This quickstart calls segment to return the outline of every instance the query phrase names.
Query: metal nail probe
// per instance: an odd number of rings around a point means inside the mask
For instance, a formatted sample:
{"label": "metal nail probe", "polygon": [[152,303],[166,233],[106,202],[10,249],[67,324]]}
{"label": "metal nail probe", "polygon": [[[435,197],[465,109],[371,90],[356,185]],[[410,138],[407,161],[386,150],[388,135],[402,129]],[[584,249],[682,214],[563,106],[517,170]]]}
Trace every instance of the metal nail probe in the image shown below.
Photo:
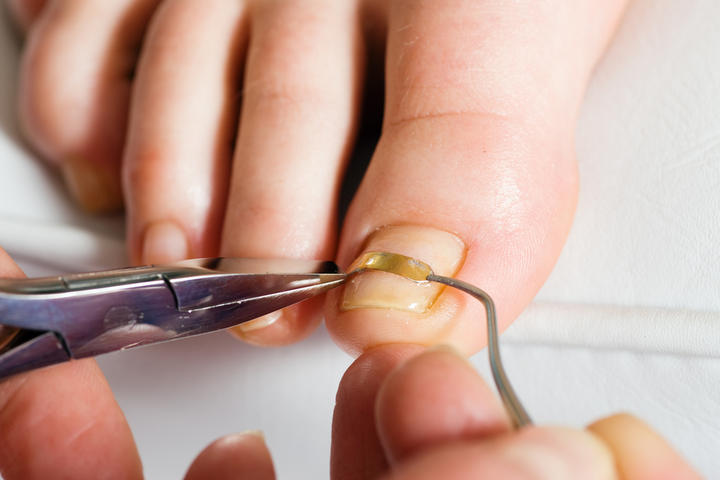
{"label": "metal nail probe", "polygon": [[533,423],[517,396],[505,372],[502,362],[499,349],[498,330],[494,303],[491,297],[484,291],[468,283],[455,279],[434,274],[430,266],[413,258],[398,254],[383,252],[368,252],[360,257],[351,267],[348,276],[370,270],[377,270],[402,276],[416,282],[423,282],[427,281],[440,283],[462,291],[482,302],[486,309],[487,321],[488,356],[493,377],[497,388],[506,410],[516,429]]}
{"label": "metal nail probe", "polygon": [[234,326],[322,293],[346,282],[347,275],[338,271],[337,266],[330,262],[279,259],[273,260],[255,259],[211,258],[190,260],[169,265],[150,266],[43,278],[17,279],[0,279],[0,379],[21,372],[61,362],[149,344],[202,334]]}

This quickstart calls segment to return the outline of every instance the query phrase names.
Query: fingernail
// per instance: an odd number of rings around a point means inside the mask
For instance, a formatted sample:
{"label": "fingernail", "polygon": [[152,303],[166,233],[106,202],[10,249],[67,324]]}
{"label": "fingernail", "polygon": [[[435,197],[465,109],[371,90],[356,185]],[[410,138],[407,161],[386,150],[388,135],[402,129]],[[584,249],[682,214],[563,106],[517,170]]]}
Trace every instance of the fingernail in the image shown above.
{"label": "fingernail", "polygon": [[241,432],[240,432],[236,435],[241,436],[253,436],[258,437],[264,441],[265,441],[265,436],[262,430],[246,430]]}
{"label": "fingernail", "polygon": [[169,263],[187,258],[188,252],[188,246],[186,237],[184,232],[176,223],[169,221],[161,221],[150,224],[145,231],[142,248],[142,262],[146,264],[157,263]]}
{"label": "fingernail", "polygon": [[238,325],[230,329],[233,334],[237,334],[242,338],[244,333],[256,331],[269,326],[277,322],[282,316],[282,310],[278,310],[249,321]]}
{"label": "fingernail", "polygon": [[263,432],[260,430],[248,430],[240,432],[229,434],[222,437],[213,442],[212,446],[216,449],[221,449],[232,448],[240,445],[244,445],[248,442],[254,442],[258,441],[262,444],[266,446],[266,439]]}
{"label": "fingernail", "polygon": [[467,361],[466,357],[463,355],[456,349],[452,346],[447,344],[437,344],[431,346],[426,349],[425,353],[446,353],[454,355]]}
{"label": "fingernail", "polygon": [[266,443],[266,440],[264,434],[261,430],[246,430],[241,432],[229,434],[222,437],[215,441],[214,444],[219,447],[223,447],[229,445],[233,445],[248,439],[256,438],[261,440],[262,443]]}
{"label": "fingernail", "polygon": [[62,173],[66,184],[71,194],[76,201],[84,210],[95,213],[106,213],[119,210],[123,207],[123,202],[119,171],[114,170],[108,166],[95,164],[79,158],[73,158],[67,160],[62,167]]}
{"label": "fingernail", "polygon": [[[375,271],[360,273],[349,281],[345,288],[341,304],[341,311],[362,308],[375,308],[392,309],[424,314],[430,309],[442,291],[443,286],[430,282],[419,283],[390,273]],[[377,231],[370,236],[363,251],[372,251],[398,253],[417,259],[429,265],[437,275],[453,276],[459,269],[464,259],[466,248],[463,242],[456,236],[448,232],[433,228],[417,226],[388,226]]]}
{"label": "fingernail", "polygon": [[591,435],[582,431],[564,428],[545,427],[521,432],[515,440],[509,442],[499,453],[504,461],[516,466],[519,470],[533,473],[528,478],[541,480],[608,479],[616,478],[612,455],[606,447]]}

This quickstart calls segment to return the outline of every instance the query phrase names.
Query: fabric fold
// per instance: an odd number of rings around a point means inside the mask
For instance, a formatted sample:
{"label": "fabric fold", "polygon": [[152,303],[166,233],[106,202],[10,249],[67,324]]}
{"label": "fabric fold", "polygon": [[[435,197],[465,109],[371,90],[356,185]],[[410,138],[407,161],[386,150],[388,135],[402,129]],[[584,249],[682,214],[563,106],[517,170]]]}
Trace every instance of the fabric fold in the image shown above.
{"label": "fabric fold", "polygon": [[703,311],[637,306],[599,305],[551,302],[534,302],[502,336],[502,342],[512,344],[558,345],[584,348],[607,349],[688,356],[720,357],[718,342],[720,338],[720,312]]}

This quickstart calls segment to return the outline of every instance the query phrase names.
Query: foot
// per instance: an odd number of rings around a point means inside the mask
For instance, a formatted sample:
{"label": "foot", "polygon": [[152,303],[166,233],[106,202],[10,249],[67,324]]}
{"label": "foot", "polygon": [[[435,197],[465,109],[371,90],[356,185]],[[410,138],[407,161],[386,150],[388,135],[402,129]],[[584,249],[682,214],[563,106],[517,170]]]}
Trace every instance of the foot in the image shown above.
{"label": "foot", "polygon": [[[203,256],[333,258],[346,268],[362,251],[385,250],[418,257],[440,274],[456,276],[484,288],[496,300],[501,327],[506,327],[531,300],[552,269],[570,227],[578,190],[573,141],[575,119],[588,78],[620,15],[624,2],[572,2],[556,0],[541,5],[456,0],[451,3],[358,1],[315,0],[311,2],[147,0],[100,2],[54,1],[26,15],[29,31],[22,72],[21,113],[29,139],[44,156],[61,165],[74,195],[90,209],[101,210],[119,204],[119,172],[122,168],[130,253],[134,262],[153,263]],[[433,286],[419,286],[384,273],[367,273],[328,297],[325,310],[328,328],[337,343],[354,354],[383,343],[451,343],[465,353],[474,352],[486,343],[483,307],[462,294]],[[383,69],[386,92],[381,140],[339,232],[335,231],[340,187],[359,118],[364,79]],[[323,306],[318,300],[245,325],[236,332],[245,340],[260,344],[284,344],[306,336],[320,320]]]}

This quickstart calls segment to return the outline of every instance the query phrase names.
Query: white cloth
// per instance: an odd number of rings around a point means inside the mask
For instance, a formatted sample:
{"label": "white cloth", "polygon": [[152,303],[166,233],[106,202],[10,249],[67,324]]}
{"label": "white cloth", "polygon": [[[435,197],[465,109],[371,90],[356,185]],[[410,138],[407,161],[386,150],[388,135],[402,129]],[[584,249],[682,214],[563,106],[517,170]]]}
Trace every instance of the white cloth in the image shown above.
{"label": "white cloth", "polygon": [[[535,302],[503,337],[501,343],[510,378],[533,416],[540,421],[580,425],[617,410],[632,411],[656,426],[707,476],[714,479],[720,469],[716,454],[720,441],[720,232],[720,113],[720,3],[713,1],[636,0],[632,4],[613,44],[594,76],[580,118],[577,141],[582,187],[574,228],[557,267]],[[100,362],[135,434],[148,478],[179,478],[194,454],[218,435],[246,429],[263,429],[275,457],[280,478],[327,478],[330,425],[335,386],[350,359],[338,350],[321,328],[311,339],[288,348],[267,350],[241,345],[222,333],[100,357]],[[33,159],[20,140],[14,115],[14,96],[18,56],[16,43],[6,28],[0,36],[0,243],[32,274],[118,266],[125,263],[121,220],[88,218],[73,209],[54,173]],[[487,376],[484,352],[472,359]]]}

